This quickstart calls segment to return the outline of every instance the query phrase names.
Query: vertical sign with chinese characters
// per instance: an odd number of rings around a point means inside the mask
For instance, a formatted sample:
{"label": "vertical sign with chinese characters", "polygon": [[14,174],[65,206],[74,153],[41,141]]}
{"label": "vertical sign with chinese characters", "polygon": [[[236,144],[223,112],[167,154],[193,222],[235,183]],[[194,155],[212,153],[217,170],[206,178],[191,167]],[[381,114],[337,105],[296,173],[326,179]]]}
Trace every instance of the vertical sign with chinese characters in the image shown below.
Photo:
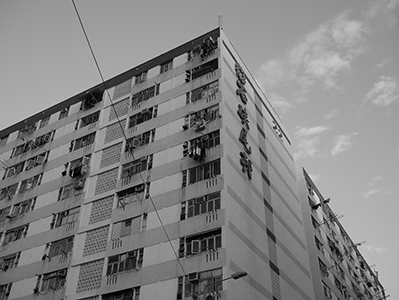
{"label": "vertical sign with chinese characters", "polygon": [[246,109],[246,105],[248,101],[245,88],[246,80],[246,76],[240,64],[236,62],[235,67],[235,71],[237,79],[236,83],[237,87],[236,93],[240,98],[242,103],[238,104],[238,108],[237,113],[241,121],[242,126],[241,131],[239,137],[239,141],[243,144],[244,150],[240,152],[240,163],[242,167],[242,171],[247,173],[249,179],[252,180],[252,162],[249,156],[251,153],[251,148],[248,143],[248,133],[250,129],[249,125],[248,114]]}

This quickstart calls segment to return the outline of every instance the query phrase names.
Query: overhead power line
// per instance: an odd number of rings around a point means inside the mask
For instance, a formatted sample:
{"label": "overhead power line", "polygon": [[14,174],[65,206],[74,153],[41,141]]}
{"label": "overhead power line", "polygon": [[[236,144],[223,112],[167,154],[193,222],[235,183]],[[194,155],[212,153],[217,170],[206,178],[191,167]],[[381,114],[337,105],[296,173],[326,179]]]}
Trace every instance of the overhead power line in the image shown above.
{"label": "overhead power line", "polygon": [[[80,25],[85,37],[87,43],[101,79],[103,85],[115,114],[122,133],[126,142],[128,141],[125,131],[121,123],[121,121],[116,110],[113,102],[111,98],[107,87],[101,70],[97,59],[95,55],[89,39],[78,10],[74,0],[71,0],[74,7],[75,12],[78,18]],[[167,232],[159,213],[153,200],[149,192],[148,195],[158,219],[159,220],[165,234],[176,258],[184,274],[187,275],[176,251]],[[139,174],[143,183],[143,184],[147,186],[142,174],[140,170]],[[128,150],[132,156],[135,161],[134,151],[129,148]]]}

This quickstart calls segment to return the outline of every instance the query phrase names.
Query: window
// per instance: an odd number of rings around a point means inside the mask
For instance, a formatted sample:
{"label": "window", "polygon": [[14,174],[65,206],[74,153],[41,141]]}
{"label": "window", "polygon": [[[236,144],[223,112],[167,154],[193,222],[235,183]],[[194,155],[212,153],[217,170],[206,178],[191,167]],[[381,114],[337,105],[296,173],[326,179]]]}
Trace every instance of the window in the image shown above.
{"label": "window", "polygon": [[59,116],[59,120],[68,116],[69,108],[70,107],[66,107],[62,109],[61,108]]}
{"label": "window", "polygon": [[193,68],[191,72],[191,76],[192,80],[193,80],[218,69],[218,60],[216,59],[211,61],[197,67]]}
{"label": "window", "polygon": [[198,253],[215,250],[221,248],[222,244],[221,239],[221,229],[218,229],[207,232],[183,238],[180,238],[179,257],[197,254]]}
{"label": "window", "polygon": [[342,285],[340,281],[334,276],[334,281],[335,285],[340,292],[342,293]]}
{"label": "window", "polygon": [[76,178],[84,176],[88,174],[90,166],[91,155],[87,155],[82,157],[75,160],[70,163],[69,176],[72,178]]}
{"label": "window", "polygon": [[148,144],[154,142],[155,136],[155,129],[148,131],[143,133],[143,134],[138,135],[127,140],[125,148],[125,152],[129,152],[137,148]]}
{"label": "window", "polygon": [[22,181],[19,191],[20,194],[32,189],[39,185],[42,177],[42,174],[39,174],[35,176],[30,178],[23,181]]}
{"label": "window", "polygon": [[129,128],[135,126],[152,119],[153,117],[154,119],[157,115],[157,112],[158,106],[156,106],[142,110],[140,113],[134,115],[129,118]]}
{"label": "window", "polygon": [[324,250],[322,250],[323,246],[323,245],[317,237],[315,237],[315,243],[318,250],[322,251]]}
{"label": "window", "polygon": [[26,169],[26,171],[31,169],[39,165],[41,165],[45,163],[46,161],[47,152],[46,152],[34,157],[33,157],[28,160],[27,159],[26,165],[25,171]]}
{"label": "window", "polygon": [[313,227],[316,229],[320,226],[316,219],[312,216],[311,215],[311,219]]}
{"label": "window", "polygon": [[101,92],[97,91],[93,91],[95,92],[89,92],[90,96],[89,95],[86,99],[82,100],[82,104],[81,105],[80,110],[88,110],[92,108],[98,103],[102,101],[102,97]]}
{"label": "window", "polygon": [[28,136],[33,133],[36,129],[37,128],[37,124],[35,123],[28,125],[20,129],[18,133],[18,138],[20,138]]}
{"label": "window", "polygon": [[26,142],[24,144],[20,145],[13,149],[12,156],[13,157],[15,157],[22,154],[35,149],[39,148],[43,146],[47,143],[51,141],[53,134],[54,131],[51,131],[47,133],[34,139],[27,141],[26,138],[22,139]]}
{"label": "window", "polygon": [[45,118],[40,121],[39,129],[47,125],[48,125],[50,118],[50,116],[49,116]]}
{"label": "window", "polygon": [[3,244],[7,244],[10,242],[16,241],[25,237],[27,233],[29,226],[29,224],[22,226],[6,231],[4,240]]}
{"label": "window", "polygon": [[59,189],[58,201],[61,201],[81,194],[82,193],[82,189],[84,185],[84,181],[86,180],[82,179],[84,180],[79,180],[78,184],[74,183],[67,185]]}
{"label": "window", "polygon": [[106,275],[111,275],[120,273],[135,269],[137,270],[142,267],[143,259],[144,248],[134,250],[118,255],[109,257],[108,260],[107,271]]}
{"label": "window", "polygon": [[329,274],[327,266],[319,259],[321,258],[318,258],[319,266],[319,268],[321,272],[322,276],[328,276]]}
{"label": "window", "polygon": [[188,173],[188,182],[189,184],[193,184],[200,181],[205,180],[215,177],[221,173],[220,159],[215,160],[189,169],[187,175]]}
{"label": "window", "polygon": [[76,141],[75,139],[74,150],[75,151],[81,148],[89,145],[93,143],[94,143],[96,133],[94,132],[90,134],[77,139]]}
{"label": "window", "polygon": [[197,101],[198,100],[203,99],[214,96],[218,91],[219,87],[218,81],[215,81],[192,91],[191,96],[191,102],[193,103]]}
{"label": "window", "polygon": [[193,139],[188,142],[186,142],[185,147],[186,151],[183,151],[183,157],[189,155],[192,150],[199,145],[201,145],[205,150],[208,149],[212,148],[220,144],[220,131],[218,130],[205,135],[204,135],[199,138]]}
{"label": "window", "polygon": [[147,214],[142,215],[115,223],[114,231],[113,232],[113,236],[117,236],[115,237],[120,238],[127,236],[128,236],[139,233],[139,232],[144,231],[147,219]]}
{"label": "window", "polygon": [[338,267],[339,273],[342,279],[345,280],[345,274],[342,268],[340,267]]}
{"label": "window", "polygon": [[53,257],[57,256],[61,254],[65,254],[70,252],[71,250],[72,252],[73,244],[73,236],[71,237],[65,238],[61,240],[55,241],[51,243],[48,255],[49,257]]}
{"label": "window", "polygon": [[33,150],[42,147],[49,142],[50,142],[53,134],[53,131],[52,131],[38,137],[35,139],[31,141],[30,149],[28,150]]}
{"label": "window", "polygon": [[0,200],[2,200],[6,198],[10,199],[15,195],[17,191],[18,183],[16,183],[12,185],[4,188],[0,190]]}
{"label": "window", "polygon": [[64,286],[67,273],[67,269],[64,269],[49,273],[43,275],[42,280],[42,284],[41,291],[55,290]]}
{"label": "window", "polygon": [[0,300],[7,300],[9,295],[11,291],[12,285],[12,283],[10,283],[6,284],[0,285]]}
{"label": "window", "polygon": [[203,196],[199,197],[183,202],[182,201],[181,215],[180,219],[183,220],[195,216],[221,209],[221,200],[220,191]]}
{"label": "window", "polygon": [[172,69],[173,67],[173,60],[172,60],[170,61],[169,61],[161,65],[160,72],[160,74],[164,73]]}
{"label": "window", "polygon": [[6,218],[9,214],[11,210],[11,206],[7,207],[3,209],[0,210],[0,222],[5,220]]}
{"label": "window", "polygon": [[33,199],[26,200],[17,204],[14,205],[12,211],[12,215],[15,216],[21,215],[33,210],[36,203],[36,198],[31,198]]}
{"label": "window", "polygon": [[80,122],[80,128],[82,128],[91,124],[96,123],[99,119],[100,111],[98,111],[94,113],[82,118]]}
{"label": "window", "polygon": [[144,82],[147,78],[147,71],[143,72],[135,77],[135,84],[138,84]]}
{"label": "window", "polygon": [[330,288],[323,282],[322,281],[324,295],[328,298],[331,299],[332,297],[332,293]]}
{"label": "window", "polygon": [[21,162],[7,169],[6,178],[8,178],[12,176],[14,176],[22,172],[24,167],[25,162]]}
{"label": "window", "polygon": [[180,276],[178,279],[178,284],[177,299],[182,299],[205,293],[205,294],[217,292],[222,290],[223,288],[221,280],[222,280],[222,268],[218,268],[213,270],[196,273],[192,273],[186,276]]}
{"label": "window", "polygon": [[64,211],[56,215],[55,228],[77,221],[79,216],[80,207],[77,207],[72,209]]}
{"label": "window", "polygon": [[102,300],[139,300],[140,294],[140,287],[136,287],[134,288],[117,292],[109,294],[102,295]]}
{"label": "window", "polygon": [[147,167],[151,167],[147,163],[147,161],[152,161],[152,155],[148,156],[145,156],[141,158],[129,163],[122,166],[122,173],[121,178],[128,178],[142,171],[147,170]]}
{"label": "window", "polygon": [[213,121],[219,118],[219,108],[218,104],[213,106],[209,107],[200,111],[196,112],[186,116],[185,119],[185,123],[188,129],[189,128],[193,128],[199,131],[205,129],[205,125],[208,123]]}
{"label": "window", "polygon": [[4,137],[0,138],[0,147],[6,145],[8,139],[8,135],[6,136],[2,136]]}
{"label": "window", "polygon": [[0,262],[0,271],[6,272],[8,269],[16,268],[18,264],[18,262],[20,255],[20,251],[19,253],[15,253],[2,258],[2,262]]}
{"label": "window", "polygon": [[30,141],[28,142],[18,146],[17,147],[13,149],[12,153],[12,157],[15,157],[19,155],[28,151],[27,149],[29,148],[30,150],[30,146],[29,145],[31,142]]}
{"label": "window", "polygon": [[118,193],[118,208],[123,208],[127,205],[138,201],[142,201],[144,198],[145,190],[145,186],[144,184],[140,184],[138,185]]}
{"label": "window", "polygon": [[132,98],[132,106],[134,106],[139,104],[142,102],[147,100],[159,94],[159,84],[157,84],[144,90],[133,95]]}

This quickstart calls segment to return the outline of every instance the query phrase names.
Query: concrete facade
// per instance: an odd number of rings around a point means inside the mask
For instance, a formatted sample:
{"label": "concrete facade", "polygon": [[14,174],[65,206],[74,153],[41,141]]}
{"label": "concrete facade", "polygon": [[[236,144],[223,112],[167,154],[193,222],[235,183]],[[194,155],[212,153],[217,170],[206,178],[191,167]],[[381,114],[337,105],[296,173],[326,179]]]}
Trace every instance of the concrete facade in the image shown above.
{"label": "concrete facade", "polygon": [[305,231],[314,290],[316,299],[331,299],[335,300],[354,299],[386,299],[385,291],[378,278],[378,273],[369,265],[361,254],[358,248],[363,242],[354,242],[339,221],[340,216],[335,213],[329,205],[330,199],[325,199],[305,170],[301,168],[298,171],[298,184],[300,193]]}
{"label": "concrete facade", "polygon": [[[222,30],[217,28],[162,55],[81,93],[0,132],[0,160],[3,167],[0,171],[0,224],[1,240],[0,257],[7,268],[0,275],[0,284],[4,291],[1,300],[22,299],[133,299],[137,300],[164,299],[316,299],[305,228],[290,138],[278,116]],[[249,274],[240,280],[219,281],[243,270]]]}

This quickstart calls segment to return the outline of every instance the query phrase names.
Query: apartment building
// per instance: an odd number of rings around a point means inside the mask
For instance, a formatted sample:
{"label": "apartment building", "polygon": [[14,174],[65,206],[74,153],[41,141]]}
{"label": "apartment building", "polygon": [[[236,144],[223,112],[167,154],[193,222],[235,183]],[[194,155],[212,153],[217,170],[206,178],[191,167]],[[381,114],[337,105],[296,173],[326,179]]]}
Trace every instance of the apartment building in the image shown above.
{"label": "apartment building", "polygon": [[[152,299],[315,299],[303,219],[290,138],[281,121],[221,28],[217,28],[109,80],[57,104],[0,132],[0,262],[0,299],[54,299],[101,299],[147,300]],[[237,274],[247,275],[237,280]]]}
{"label": "apartment building", "polygon": [[378,273],[369,265],[361,254],[358,248],[363,242],[353,241],[343,227],[339,220],[342,216],[335,213],[329,205],[330,199],[325,199],[309,176],[305,169],[298,169],[298,182],[302,206],[303,217],[312,276],[314,291],[316,299],[329,299],[338,300],[348,299],[352,300],[356,299],[386,299],[385,291],[378,278]]}

